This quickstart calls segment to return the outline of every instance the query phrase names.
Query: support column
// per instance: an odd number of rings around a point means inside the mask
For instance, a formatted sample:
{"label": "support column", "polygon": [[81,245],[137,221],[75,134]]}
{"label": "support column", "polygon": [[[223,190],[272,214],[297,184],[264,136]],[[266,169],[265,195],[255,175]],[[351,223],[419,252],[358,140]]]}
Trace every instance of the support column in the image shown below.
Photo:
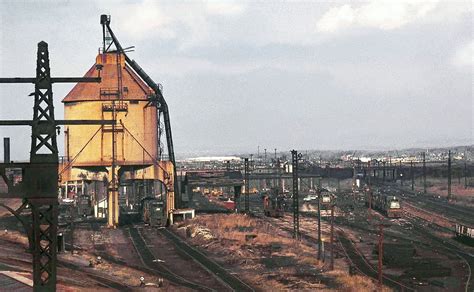
{"label": "support column", "polygon": [[296,240],[300,240],[299,225],[299,192],[298,183],[299,179],[298,174],[298,162],[299,156],[297,151],[296,150],[292,150],[291,152],[292,156],[292,169],[293,173],[292,173],[293,195],[293,226],[294,224],[293,236]]}
{"label": "support column", "polygon": [[119,211],[118,184],[117,180],[118,174],[118,167],[108,169],[109,173],[109,177],[112,177],[112,179],[109,183],[108,189],[107,212],[108,222],[107,226],[110,228],[117,228],[119,221]]}
{"label": "support column", "polygon": [[249,160],[250,159],[246,158],[244,160],[244,172],[245,190],[245,201],[244,199],[245,207],[245,213],[248,214],[249,214],[249,187],[250,189],[249,180]]}
{"label": "support column", "polygon": [[28,201],[31,207],[33,223],[32,237],[33,243],[33,275],[34,291],[54,291],[56,290],[57,238],[57,229],[58,203],[56,198],[41,198],[39,199],[29,199]]}
{"label": "support column", "polygon": [[452,182],[451,169],[451,152],[449,149],[448,156],[448,190],[447,199],[448,201],[452,199],[452,193],[451,186]]}
{"label": "support column", "polygon": [[33,250],[33,291],[56,291],[57,235],[57,208],[58,156],[57,139],[52,91],[52,85],[50,73],[48,45],[41,41],[38,45],[36,76],[34,99],[32,134],[30,157],[30,167],[25,170],[24,184],[27,188],[28,202],[31,206],[32,222],[31,238]]}
{"label": "support column", "polygon": [[11,159],[10,158],[10,138],[8,137],[4,137],[4,163],[10,163]]}
{"label": "support column", "polygon": [[423,176],[423,186],[424,194],[428,193],[427,192],[427,188],[426,175],[426,155],[424,151],[422,154],[423,164],[422,163]]}
{"label": "support column", "polygon": [[386,176],[386,163],[384,160],[382,164],[383,164],[383,182],[385,182]]}

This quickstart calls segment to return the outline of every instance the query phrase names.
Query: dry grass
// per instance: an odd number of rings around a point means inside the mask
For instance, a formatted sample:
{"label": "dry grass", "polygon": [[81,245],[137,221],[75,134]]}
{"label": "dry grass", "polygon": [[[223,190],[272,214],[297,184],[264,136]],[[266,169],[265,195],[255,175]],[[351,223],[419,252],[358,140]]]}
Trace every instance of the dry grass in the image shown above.
{"label": "dry grass", "polygon": [[[336,265],[336,272],[320,272],[323,268],[323,264],[316,259],[316,248],[303,241],[294,241],[288,233],[266,221],[240,214],[218,215],[202,215],[194,219],[181,224],[182,229],[187,229],[186,235],[191,236],[190,241],[206,249],[217,260],[236,272],[246,281],[252,284],[260,291],[312,291],[316,290],[329,291],[372,291],[377,288],[370,279],[361,276],[355,277],[348,276],[346,264]],[[280,266],[278,259],[285,261],[286,257],[292,264]],[[213,236],[204,236],[208,231]],[[256,235],[250,240],[247,235]],[[327,281],[328,276],[334,280]],[[203,234],[198,235],[201,229]]]}
{"label": "dry grass", "polygon": [[[353,276],[345,275],[340,277],[339,276],[338,280],[341,286],[340,291],[348,291],[346,292],[352,291],[356,292],[361,291],[379,291],[377,285],[376,285],[371,281],[364,277],[358,276]],[[382,290],[389,291],[391,290],[385,289]]]}
{"label": "dry grass", "polygon": [[[464,186],[464,181],[462,178],[460,184],[457,179],[453,177],[451,188],[453,203],[463,205],[474,206],[474,188],[470,187],[466,188]],[[429,178],[427,181],[427,193],[446,198],[448,194],[447,179]],[[423,192],[423,186],[422,182],[417,182],[415,186],[416,191]]]}
{"label": "dry grass", "polygon": [[388,292],[393,290],[389,288],[384,285],[381,289],[376,282],[370,279],[359,275],[354,275],[352,276],[345,273],[341,273],[340,271],[335,271],[330,274],[334,275],[339,286],[337,290],[339,291],[350,292],[369,291]]}

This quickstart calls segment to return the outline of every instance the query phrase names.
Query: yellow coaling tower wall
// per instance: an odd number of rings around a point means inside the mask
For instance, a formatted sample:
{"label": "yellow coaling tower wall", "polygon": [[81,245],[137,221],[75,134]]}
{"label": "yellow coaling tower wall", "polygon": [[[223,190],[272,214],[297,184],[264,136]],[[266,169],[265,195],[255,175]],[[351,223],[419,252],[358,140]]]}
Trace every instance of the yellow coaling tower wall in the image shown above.
{"label": "yellow coaling tower wall", "polygon": [[113,186],[112,179],[112,167],[113,155],[115,151],[115,171],[117,179],[128,180],[160,180],[167,191],[167,215],[174,209],[173,176],[172,165],[171,161],[158,161],[158,150],[159,144],[158,137],[157,112],[156,108],[148,104],[147,97],[154,93],[125,62],[124,55],[114,52],[97,55],[96,62],[85,75],[85,77],[102,77],[101,83],[77,83],[63,100],[66,120],[71,119],[112,120],[115,112],[116,119],[115,134],[115,148],[113,144],[112,125],[70,125],[65,128],[65,159],[60,165],[60,184],[67,187],[68,183],[80,181],[104,181],[109,182],[107,198],[107,208],[108,226],[113,227],[118,224],[119,216],[118,194],[117,185]]}

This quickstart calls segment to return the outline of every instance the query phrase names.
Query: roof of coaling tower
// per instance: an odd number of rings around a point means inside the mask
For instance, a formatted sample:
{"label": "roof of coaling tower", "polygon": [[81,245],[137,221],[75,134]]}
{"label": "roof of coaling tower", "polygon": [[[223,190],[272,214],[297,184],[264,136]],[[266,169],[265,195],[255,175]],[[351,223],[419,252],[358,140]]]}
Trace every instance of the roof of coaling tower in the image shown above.
{"label": "roof of coaling tower", "polygon": [[147,100],[147,96],[153,94],[153,90],[148,86],[143,81],[125,62],[125,56],[116,52],[108,52],[104,54],[99,54],[96,58],[96,63],[87,72],[83,77],[95,77],[99,76],[102,78],[101,83],[77,83],[73,88],[66,96],[63,100],[64,103],[82,101],[86,101],[113,100],[118,98],[118,74],[121,74],[122,80],[122,90],[121,95],[123,100]]}

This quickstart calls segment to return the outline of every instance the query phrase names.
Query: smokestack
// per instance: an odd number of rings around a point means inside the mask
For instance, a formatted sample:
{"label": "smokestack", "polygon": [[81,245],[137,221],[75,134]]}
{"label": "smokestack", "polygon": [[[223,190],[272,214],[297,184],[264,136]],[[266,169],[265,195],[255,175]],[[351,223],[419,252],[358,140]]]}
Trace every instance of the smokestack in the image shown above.
{"label": "smokestack", "polygon": [[10,157],[10,138],[8,137],[4,137],[4,163],[9,163],[11,162]]}

